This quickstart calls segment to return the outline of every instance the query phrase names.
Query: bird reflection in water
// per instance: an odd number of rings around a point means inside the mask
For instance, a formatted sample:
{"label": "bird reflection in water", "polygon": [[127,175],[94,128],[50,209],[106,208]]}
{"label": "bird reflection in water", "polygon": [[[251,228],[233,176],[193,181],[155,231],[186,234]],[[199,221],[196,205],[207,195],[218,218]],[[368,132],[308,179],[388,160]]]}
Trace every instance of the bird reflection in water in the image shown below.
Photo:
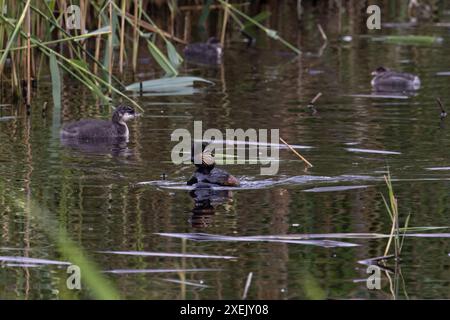
{"label": "bird reflection in water", "polygon": [[215,189],[209,184],[198,183],[195,188],[190,192],[190,196],[194,199],[194,206],[192,210],[191,209],[192,214],[190,221],[193,228],[206,228],[211,226],[216,210],[217,206],[230,204],[234,201],[232,200],[233,194],[231,190],[219,190]]}
{"label": "bird reflection in water", "polygon": [[66,147],[78,152],[92,154],[110,154],[113,156],[126,156],[132,153],[128,146],[128,139],[120,137],[115,138],[111,138],[88,140],[83,140],[68,138],[61,138],[61,144]]}

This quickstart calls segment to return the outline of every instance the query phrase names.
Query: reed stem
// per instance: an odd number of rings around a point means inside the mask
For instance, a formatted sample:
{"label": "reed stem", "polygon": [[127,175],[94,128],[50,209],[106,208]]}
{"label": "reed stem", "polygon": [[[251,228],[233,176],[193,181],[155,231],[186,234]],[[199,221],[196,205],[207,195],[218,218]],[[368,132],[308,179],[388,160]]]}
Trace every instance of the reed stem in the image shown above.
{"label": "reed stem", "polygon": [[113,13],[112,0],[109,0],[109,16],[110,28],[111,32],[108,39],[109,40],[108,45],[109,45],[108,56],[109,71],[108,75],[109,91],[110,96],[111,94],[112,75],[113,65],[113,36],[114,36],[112,31],[113,29]]}
{"label": "reed stem", "polygon": [[[222,47],[224,47],[226,31],[229,15],[229,8],[226,6],[225,5],[224,11],[224,15],[222,27],[221,33],[221,37],[220,42]],[[228,3],[228,0],[226,0],[226,3]]]}
{"label": "reed stem", "polygon": [[120,41],[120,55],[119,60],[120,58],[119,66],[119,70],[120,74],[123,74],[123,68],[124,54],[125,42],[124,44],[125,32],[125,22],[126,4],[126,0],[122,0],[121,15],[121,22]]}
{"label": "reed stem", "polygon": [[27,90],[26,103],[28,107],[31,105],[31,11],[30,7],[28,7],[27,12]]}
{"label": "reed stem", "polygon": [[133,72],[136,72],[137,67],[138,47],[139,43],[138,24],[139,7],[138,3],[140,4],[138,0],[134,0],[134,15],[133,36],[133,57],[132,62]]}

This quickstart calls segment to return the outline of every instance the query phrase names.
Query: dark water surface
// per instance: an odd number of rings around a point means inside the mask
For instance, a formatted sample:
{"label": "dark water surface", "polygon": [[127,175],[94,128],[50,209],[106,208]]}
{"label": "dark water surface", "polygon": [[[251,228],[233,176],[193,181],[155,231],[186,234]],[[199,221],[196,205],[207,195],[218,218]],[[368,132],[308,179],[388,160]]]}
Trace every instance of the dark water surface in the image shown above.
{"label": "dark water surface", "polygon": [[[450,106],[450,76],[436,76],[437,72],[449,71],[450,38],[448,29],[430,24],[408,29],[385,28],[371,35],[394,34],[436,35],[445,39],[441,45],[394,45],[361,37],[353,30],[343,30],[341,35],[352,34],[353,42],[341,41],[333,22],[322,21],[330,40],[321,57],[316,56],[323,41],[315,27],[315,14],[307,14],[301,37],[296,39],[298,26],[293,12],[278,12],[283,18],[272,26],[305,51],[300,59],[263,37],[256,47],[248,49],[237,41],[229,43],[222,67],[212,67],[184,64],[182,74],[201,76],[214,82],[215,86],[200,86],[194,95],[134,97],[145,109],[144,116],[130,124],[130,143],[114,149],[75,150],[61,145],[52,113],[51,78],[44,75],[35,96],[31,118],[20,108],[3,107],[0,119],[0,256],[23,256],[42,259],[65,260],[39,220],[17,203],[18,198],[33,200],[51,213],[50,219],[66,230],[68,234],[102,270],[190,269],[184,272],[142,273],[106,273],[123,298],[148,299],[241,299],[248,273],[254,272],[248,295],[250,299],[392,298],[388,278],[382,274],[382,290],[366,289],[366,267],[357,261],[383,255],[387,239],[331,239],[360,245],[352,247],[326,247],[311,244],[244,241],[196,241],[164,236],[156,233],[204,233],[229,236],[246,236],[335,233],[389,233],[391,224],[380,194],[388,191],[382,179],[388,167],[392,175],[402,223],[411,213],[410,226],[449,226],[450,158],[450,119],[440,120],[435,98],[439,97]],[[177,127],[192,130],[193,120],[202,120],[204,128],[268,128],[279,128],[281,136],[290,143],[310,147],[299,151],[315,166],[305,174],[302,162],[286,148],[280,151],[280,170],[276,176],[260,176],[258,166],[248,164],[228,166],[227,170],[244,181],[241,190],[219,190],[200,193],[196,204],[184,185],[194,169],[189,165],[172,165],[169,155],[175,143],[170,141],[170,135]],[[450,298],[450,240],[445,238],[406,238],[401,265],[402,280],[396,294],[398,298]],[[66,266],[23,264],[3,261],[0,265],[0,298],[19,299],[89,297],[88,289],[73,293],[66,289]],[[370,72],[380,64],[421,76],[422,87],[415,96],[400,99],[353,96],[371,94]],[[85,117],[109,118],[109,108],[97,106],[89,92],[66,77],[64,83],[62,122]],[[119,255],[99,252],[108,250],[220,255],[236,257],[232,259]],[[148,63],[144,47],[138,78],[143,80],[159,77]],[[306,105],[319,92],[323,92],[314,115]],[[46,100],[50,103],[46,118],[41,118],[41,107]],[[450,17],[442,13],[441,21],[449,21]],[[130,71],[126,83],[134,82]]]}

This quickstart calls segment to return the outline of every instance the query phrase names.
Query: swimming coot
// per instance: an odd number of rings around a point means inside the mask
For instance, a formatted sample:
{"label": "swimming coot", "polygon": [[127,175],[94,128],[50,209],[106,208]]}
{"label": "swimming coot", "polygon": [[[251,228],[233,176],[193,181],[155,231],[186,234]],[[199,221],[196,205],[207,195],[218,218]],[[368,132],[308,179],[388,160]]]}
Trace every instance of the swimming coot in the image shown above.
{"label": "swimming coot", "polygon": [[61,138],[68,139],[68,138],[88,141],[117,138],[128,138],[129,132],[126,122],[136,117],[137,115],[135,111],[132,107],[124,105],[119,105],[115,110],[112,116],[112,120],[110,121],[93,119],[84,119],[64,125],[61,131]]}
{"label": "swimming coot", "polygon": [[219,64],[221,60],[223,53],[223,49],[218,39],[214,37],[210,37],[206,43],[194,43],[187,45],[184,51],[185,56],[187,60],[190,60],[208,64]]}
{"label": "swimming coot", "polygon": [[239,186],[240,184],[239,180],[235,177],[224,170],[215,167],[215,161],[213,153],[212,154],[211,149],[207,143],[202,143],[202,152],[196,155],[194,151],[194,146],[192,146],[191,157],[191,161],[196,165],[197,169],[187,183],[189,185],[208,183],[223,186]]}
{"label": "swimming coot", "polygon": [[421,83],[419,77],[415,75],[407,73],[396,72],[384,67],[380,67],[371,73],[374,77],[371,82],[372,87],[377,91],[412,91],[420,89]]}

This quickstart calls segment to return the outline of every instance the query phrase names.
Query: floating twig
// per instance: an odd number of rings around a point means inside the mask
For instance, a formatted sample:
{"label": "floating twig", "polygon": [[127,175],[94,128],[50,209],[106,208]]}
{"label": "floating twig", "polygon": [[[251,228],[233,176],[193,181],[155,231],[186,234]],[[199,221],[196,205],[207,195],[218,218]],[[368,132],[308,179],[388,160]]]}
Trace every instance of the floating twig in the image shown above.
{"label": "floating twig", "polygon": [[322,93],[320,92],[311,100],[310,105],[314,105],[317,100],[322,96]]}
{"label": "floating twig", "polygon": [[441,112],[440,115],[441,120],[447,117],[447,113],[444,108],[443,104],[440,98],[436,98],[436,100]]}
{"label": "floating twig", "polygon": [[327,36],[322,27],[320,24],[317,24],[317,26],[322,37],[325,42],[328,42],[328,40]]}
{"label": "floating twig", "polygon": [[[191,11],[196,10],[198,11],[203,10],[204,5],[202,4],[200,5],[190,5],[180,6],[178,9],[181,11]],[[210,10],[219,9],[223,9],[223,6],[219,4],[217,5],[211,4],[209,7]],[[250,5],[250,1],[247,2],[238,4],[234,4],[234,6],[239,7],[249,6]]]}
{"label": "floating twig", "polygon": [[42,117],[45,118],[46,116],[47,110],[47,106],[48,102],[46,101],[45,101],[42,107]]}
{"label": "floating twig", "polygon": [[314,105],[317,100],[322,96],[322,94],[320,91],[310,102],[307,107],[312,110],[312,114],[315,115],[317,112],[317,110]]}
{"label": "floating twig", "polygon": [[283,139],[280,136],[280,141],[284,144],[295,154],[310,167],[313,167],[313,165],[306,159],[300,154],[292,147]]}
{"label": "floating twig", "polygon": [[253,274],[251,271],[248,275],[245,286],[242,298],[242,300],[245,300],[247,297],[248,291],[250,287],[252,279]]}

